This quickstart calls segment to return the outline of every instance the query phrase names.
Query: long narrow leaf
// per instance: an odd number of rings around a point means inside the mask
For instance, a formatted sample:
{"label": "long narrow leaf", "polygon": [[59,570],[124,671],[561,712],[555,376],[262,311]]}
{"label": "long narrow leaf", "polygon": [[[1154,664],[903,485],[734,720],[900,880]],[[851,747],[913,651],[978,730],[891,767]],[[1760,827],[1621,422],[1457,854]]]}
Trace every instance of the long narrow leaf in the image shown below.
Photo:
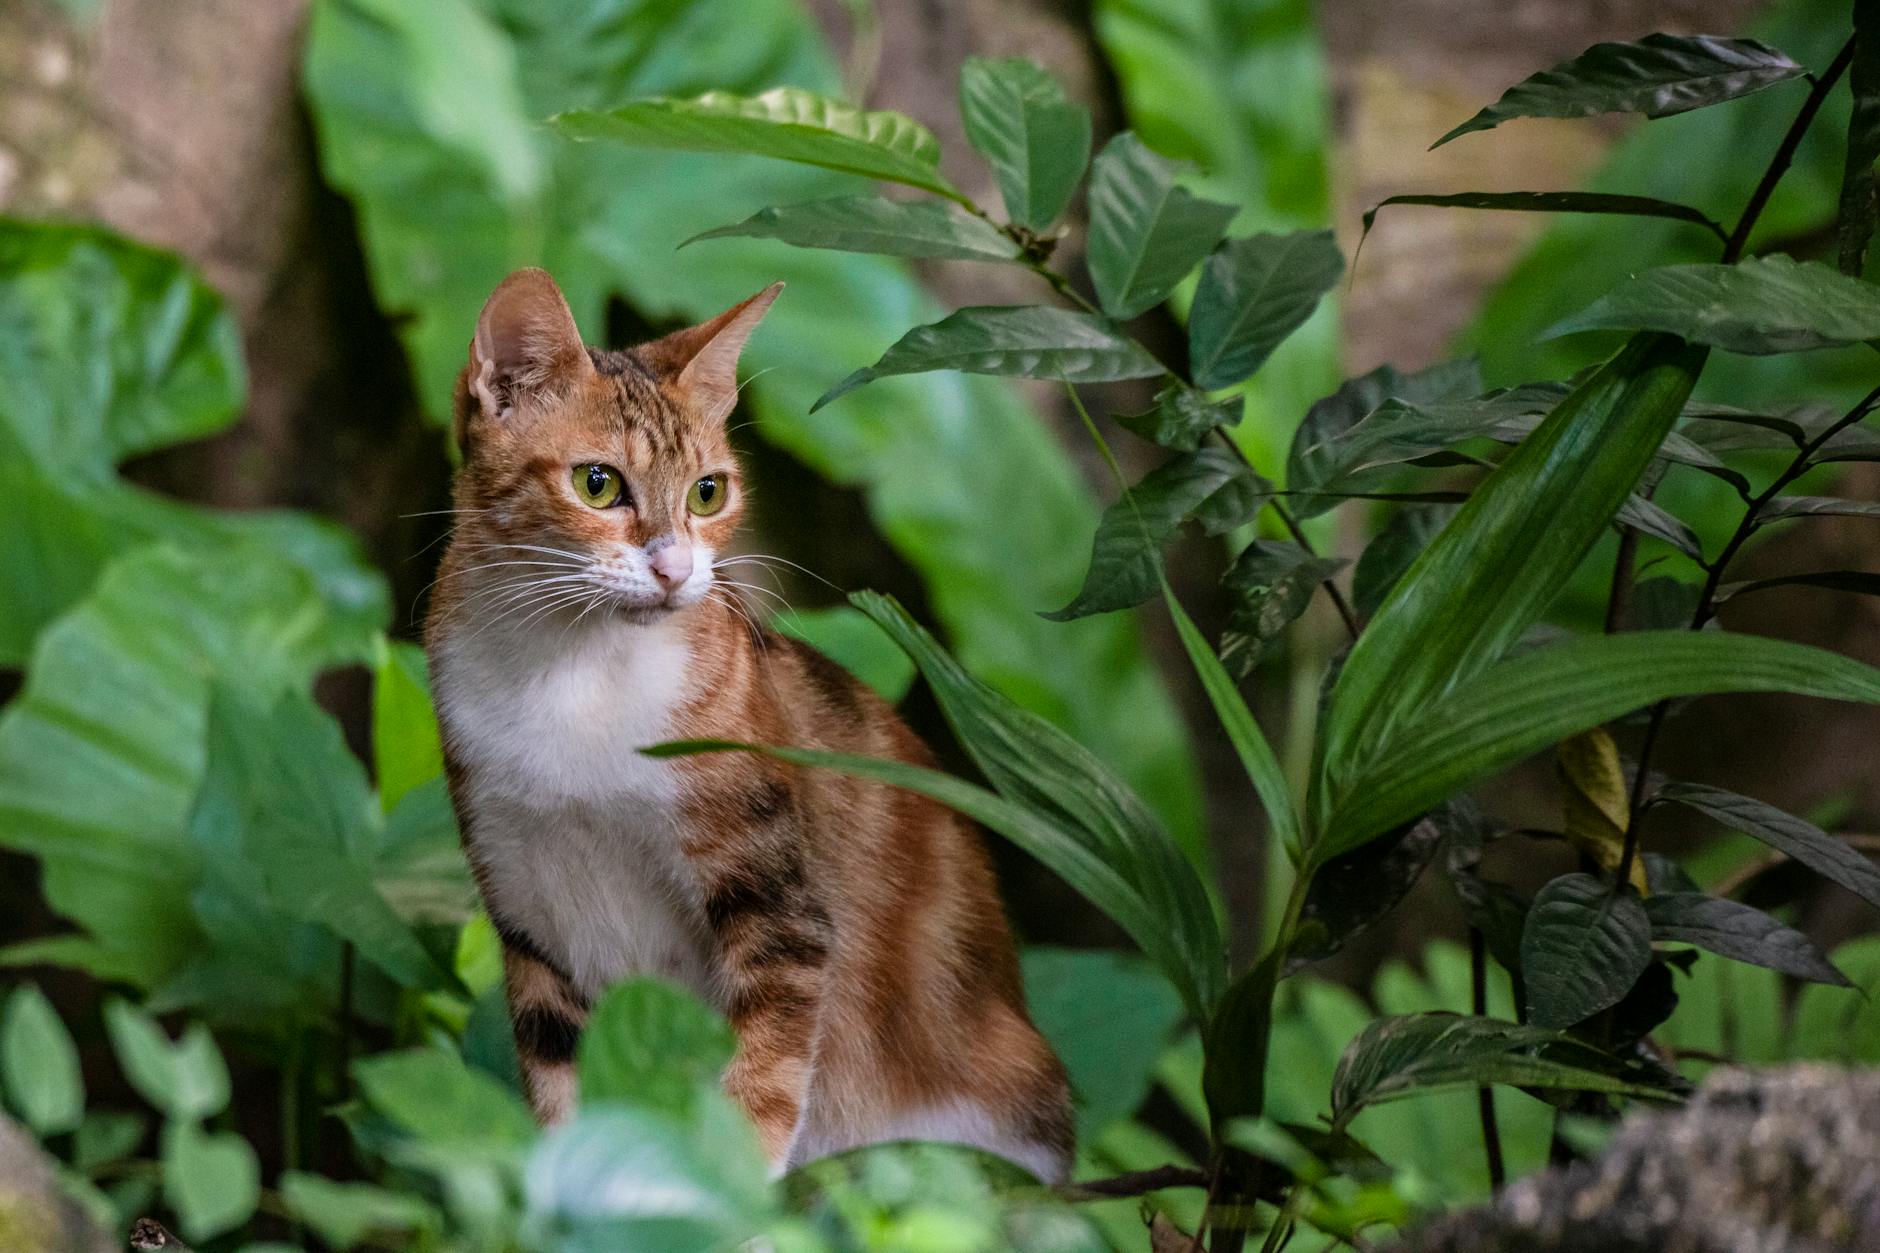
{"label": "long narrow leaf", "polygon": [[1880,867],[1814,824],[1761,801],[1712,786],[1679,781],[1667,784],[1654,795],[1654,802],[1671,802],[1693,809],[1727,827],[1752,836],[1880,907]]}
{"label": "long narrow leaf", "polygon": [[1650,197],[1586,192],[1464,192],[1449,194],[1410,194],[1389,196],[1363,214],[1360,247],[1382,208],[1398,205],[1449,207],[1489,210],[1656,217],[1696,224],[1723,238],[1723,228],[1695,207]]}

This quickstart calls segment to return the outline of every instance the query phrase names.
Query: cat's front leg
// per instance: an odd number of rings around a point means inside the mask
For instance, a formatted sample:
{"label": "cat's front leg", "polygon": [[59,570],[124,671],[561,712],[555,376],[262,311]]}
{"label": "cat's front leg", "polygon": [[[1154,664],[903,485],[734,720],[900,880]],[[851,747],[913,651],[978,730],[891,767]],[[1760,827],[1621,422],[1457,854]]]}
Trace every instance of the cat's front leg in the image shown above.
{"label": "cat's front leg", "polygon": [[570,1117],[576,1104],[577,1090],[574,1062],[577,1040],[589,1014],[585,1001],[567,978],[528,943],[516,943],[504,935],[503,955],[506,992],[523,1086],[538,1121],[547,1126],[559,1123]]}

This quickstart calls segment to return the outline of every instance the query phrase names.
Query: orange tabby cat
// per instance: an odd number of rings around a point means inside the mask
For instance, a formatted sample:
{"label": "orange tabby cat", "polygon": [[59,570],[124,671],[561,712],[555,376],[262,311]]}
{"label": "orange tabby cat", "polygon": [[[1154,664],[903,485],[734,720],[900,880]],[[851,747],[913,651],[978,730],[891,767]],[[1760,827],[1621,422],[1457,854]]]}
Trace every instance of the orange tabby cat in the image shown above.
{"label": "orange tabby cat", "polygon": [[562,295],[544,271],[513,273],[484,306],[457,393],[456,424],[466,461],[455,485],[459,519],[425,629],[454,805],[487,909],[503,941],[509,1007],[527,1087],[538,1117],[553,1122],[573,1104],[572,1054],[591,999],[620,977],[649,972],[682,982],[728,1015],[740,1043],[723,1083],[754,1121],[778,1169],[859,1144],[910,1137],[967,1143],[1016,1161],[1050,1182],[1068,1176],[1071,1122],[1063,1068],[1027,1018],[1011,939],[979,833],[951,811],[913,793],[750,756],[648,759],[637,748],[695,736],[804,746],[932,764],[931,755],[882,700],[815,651],[751,625],[714,574],[738,526],[747,492],[726,434],[740,349],[780,289],[778,284],[701,325],[623,352],[584,347]]}

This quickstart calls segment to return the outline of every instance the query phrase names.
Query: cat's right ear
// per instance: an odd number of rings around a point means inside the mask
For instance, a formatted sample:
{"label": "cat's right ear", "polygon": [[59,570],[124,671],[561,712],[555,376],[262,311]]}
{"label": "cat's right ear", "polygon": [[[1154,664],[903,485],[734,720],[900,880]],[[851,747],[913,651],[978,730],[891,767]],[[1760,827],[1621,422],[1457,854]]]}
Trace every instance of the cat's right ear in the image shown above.
{"label": "cat's right ear", "polygon": [[[506,422],[521,408],[550,401],[569,392],[574,385],[596,372],[561,290],[544,270],[526,267],[511,274],[496,288],[482,309],[470,347],[468,367],[464,375],[465,401],[460,413],[460,429],[480,417],[486,421]],[[459,429],[460,441],[468,431]]]}

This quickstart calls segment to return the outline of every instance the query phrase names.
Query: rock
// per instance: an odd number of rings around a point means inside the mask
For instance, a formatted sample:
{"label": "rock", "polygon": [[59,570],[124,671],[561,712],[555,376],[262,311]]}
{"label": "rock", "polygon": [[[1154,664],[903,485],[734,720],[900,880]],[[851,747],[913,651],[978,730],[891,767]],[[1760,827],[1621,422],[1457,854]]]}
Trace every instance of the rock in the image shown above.
{"label": "rock", "polygon": [[1631,1116],[1598,1158],[1528,1177],[1510,1186],[1489,1205],[1450,1215],[1405,1235],[1401,1253],[1785,1253],[1849,1253],[1880,1248],[1880,1071],[1851,1071],[1817,1064],[1770,1070],[1723,1069],[1710,1075],[1688,1105],[1676,1111]]}
{"label": "rock", "polygon": [[112,1253],[119,1245],[74,1201],[60,1190],[53,1163],[29,1134],[5,1117],[0,1115],[0,1248],[10,1253]]}

